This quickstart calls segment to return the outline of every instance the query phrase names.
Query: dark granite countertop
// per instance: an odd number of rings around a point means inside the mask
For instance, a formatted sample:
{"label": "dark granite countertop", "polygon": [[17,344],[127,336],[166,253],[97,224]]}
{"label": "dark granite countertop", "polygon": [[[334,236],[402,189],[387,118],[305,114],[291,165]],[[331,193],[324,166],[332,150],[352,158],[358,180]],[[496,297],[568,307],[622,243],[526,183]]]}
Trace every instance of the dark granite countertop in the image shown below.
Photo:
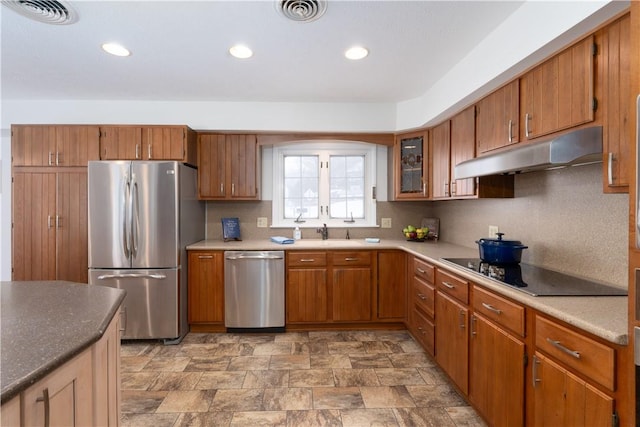
{"label": "dark granite countertop", "polygon": [[69,360],[100,339],[120,306],[125,295],[124,291],[112,288],[62,281],[32,281],[28,282],[0,282],[0,335],[2,340],[0,350],[0,378],[1,390],[0,401],[4,403]]}

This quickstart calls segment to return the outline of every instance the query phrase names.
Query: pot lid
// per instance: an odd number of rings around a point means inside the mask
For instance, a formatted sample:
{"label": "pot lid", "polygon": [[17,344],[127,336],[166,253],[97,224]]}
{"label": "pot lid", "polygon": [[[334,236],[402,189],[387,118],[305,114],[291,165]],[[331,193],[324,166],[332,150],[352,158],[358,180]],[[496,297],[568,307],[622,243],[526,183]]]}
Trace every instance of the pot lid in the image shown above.
{"label": "pot lid", "polygon": [[482,244],[486,244],[500,246],[517,246],[515,245],[521,246],[522,242],[518,240],[503,240],[502,235],[503,237],[504,233],[496,233],[497,238],[482,238],[475,243]]}

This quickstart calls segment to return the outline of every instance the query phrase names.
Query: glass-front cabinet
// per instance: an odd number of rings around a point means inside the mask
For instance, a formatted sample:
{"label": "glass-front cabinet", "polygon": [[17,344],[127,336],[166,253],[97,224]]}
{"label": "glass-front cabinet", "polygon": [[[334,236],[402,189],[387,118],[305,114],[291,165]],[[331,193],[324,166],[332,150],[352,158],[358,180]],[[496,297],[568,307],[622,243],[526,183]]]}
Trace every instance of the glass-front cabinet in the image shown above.
{"label": "glass-front cabinet", "polygon": [[397,135],[394,146],[394,165],[395,183],[394,194],[396,200],[423,200],[429,198],[429,167],[428,132],[426,130],[418,132],[415,132]]}

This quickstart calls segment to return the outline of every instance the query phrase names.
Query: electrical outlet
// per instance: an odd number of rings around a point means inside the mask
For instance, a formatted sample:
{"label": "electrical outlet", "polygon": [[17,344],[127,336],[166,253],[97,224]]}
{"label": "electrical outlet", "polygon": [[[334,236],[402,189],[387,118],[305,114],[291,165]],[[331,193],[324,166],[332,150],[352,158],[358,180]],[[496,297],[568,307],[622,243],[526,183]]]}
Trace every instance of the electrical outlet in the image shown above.
{"label": "electrical outlet", "polygon": [[491,225],[488,226],[489,237],[494,238],[499,231],[499,230],[498,226]]}
{"label": "electrical outlet", "polygon": [[381,218],[381,228],[392,228],[392,219],[390,218]]}
{"label": "electrical outlet", "polygon": [[260,228],[266,228],[267,226],[267,221],[268,221],[267,217],[258,217],[257,220],[257,227]]}

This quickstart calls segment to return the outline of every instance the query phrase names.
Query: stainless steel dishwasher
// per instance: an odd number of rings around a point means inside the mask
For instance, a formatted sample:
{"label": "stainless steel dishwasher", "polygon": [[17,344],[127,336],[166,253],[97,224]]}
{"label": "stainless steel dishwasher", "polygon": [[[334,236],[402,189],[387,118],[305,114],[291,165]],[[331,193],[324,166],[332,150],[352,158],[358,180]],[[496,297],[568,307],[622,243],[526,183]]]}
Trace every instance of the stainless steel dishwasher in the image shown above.
{"label": "stainless steel dishwasher", "polygon": [[225,283],[225,326],[228,331],[246,332],[257,331],[263,332],[270,331],[284,331],[285,323],[285,272],[284,251],[225,251],[224,271]]}

